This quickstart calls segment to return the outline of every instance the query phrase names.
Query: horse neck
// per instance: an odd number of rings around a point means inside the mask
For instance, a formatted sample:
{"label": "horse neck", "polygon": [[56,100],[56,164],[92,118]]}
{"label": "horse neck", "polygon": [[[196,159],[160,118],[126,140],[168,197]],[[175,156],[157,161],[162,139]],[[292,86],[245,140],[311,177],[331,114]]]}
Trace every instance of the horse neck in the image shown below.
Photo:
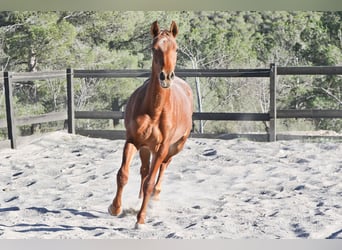
{"label": "horse neck", "polygon": [[147,93],[145,96],[145,103],[148,108],[148,112],[152,119],[158,119],[160,116],[164,106],[170,95],[170,89],[165,89],[160,86],[159,79],[159,75],[153,69],[150,80],[150,81],[147,88]]}

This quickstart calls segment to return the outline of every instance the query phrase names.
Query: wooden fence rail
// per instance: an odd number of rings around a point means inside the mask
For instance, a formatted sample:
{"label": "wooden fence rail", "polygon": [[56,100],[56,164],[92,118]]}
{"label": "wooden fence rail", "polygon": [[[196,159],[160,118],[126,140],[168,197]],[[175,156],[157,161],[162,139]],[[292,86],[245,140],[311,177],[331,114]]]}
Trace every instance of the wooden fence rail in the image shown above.
{"label": "wooden fence rail", "polygon": [[[54,121],[67,120],[68,128],[68,133],[77,133],[90,136],[102,137],[108,135],[108,131],[93,130],[93,131],[76,130],[75,125],[75,119],[122,119],[124,114],[118,111],[96,111],[92,112],[86,111],[75,111],[74,102],[73,78],[146,78],[150,76],[150,70],[79,70],[68,69],[64,71],[38,72],[23,73],[3,72],[3,81],[5,97],[6,115],[6,120],[0,120],[0,128],[7,127],[8,137],[12,148],[16,148],[16,126],[26,125]],[[269,121],[269,128],[268,133],[262,137],[274,142],[277,138],[276,120],[283,118],[342,118],[342,110],[276,110],[276,97],[277,78],[281,75],[342,75],[342,66],[336,66],[294,67],[278,67],[274,64],[270,64],[270,68],[262,69],[214,69],[208,70],[176,69],[176,74],[180,77],[233,77],[245,78],[254,77],[269,78],[270,84],[270,104],[268,113],[220,113],[196,112],[192,115],[194,120],[216,120]],[[15,117],[13,102],[12,84],[15,82],[20,82],[51,79],[66,79],[67,89],[67,112],[55,112],[36,116],[24,117]],[[110,131],[112,138],[123,138],[125,131]],[[194,134],[193,137],[198,137],[203,136]]]}
{"label": "wooden fence rail", "polygon": [[[270,69],[209,69],[176,69],[175,74],[180,77],[270,77]],[[74,70],[74,77],[77,78],[130,78],[138,78],[142,77],[146,78],[150,76],[151,73],[150,70]]]}
{"label": "wooden fence rail", "polygon": [[277,74],[280,75],[342,75],[342,66],[309,66],[305,67],[277,67]]}
{"label": "wooden fence rail", "polygon": [[[17,140],[16,127],[18,126],[35,124],[70,119],[66,112],[53,112],[45,114],[32,116],[22,117],[16,117],[15,115],[13,103],[13,83],[18,82],[22,82],[38,80],[54,79],[61,78],[65,79],[68,74],[68,71],[51,71],[49,72],[26,72],[22,73],[10,72],[3,72],[3,80],[5,97],[6,115],[6,125],[8,133],[8,138],[10,141],[11,148],[15,149],[17,146]],[[0,121],[0,128],[3,128],[5,123],[4,121]],[[67,100],[73,100],[71,96],[67,96]]]}
{"label": "wooden fence rail", "polygon": [[[230,113],[208,112],[193,112],[193,120],[213,120],[220,121],[218,120],[235,121],[269,121],[269,113]],[[75,119],[124,119],[124,112],[120,111],[75,111]]]}

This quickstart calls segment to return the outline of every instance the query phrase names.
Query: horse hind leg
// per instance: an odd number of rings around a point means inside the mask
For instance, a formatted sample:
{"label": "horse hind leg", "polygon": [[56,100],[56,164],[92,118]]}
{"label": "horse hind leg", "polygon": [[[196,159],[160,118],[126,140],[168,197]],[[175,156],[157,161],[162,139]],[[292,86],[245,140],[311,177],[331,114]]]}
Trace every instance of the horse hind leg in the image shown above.
{"label": "horse hind leg", "polygon": [[122,195],[124,186],[126,185],[128,181],[129,171],[129,167],[132,161],[133,157],[137,150],[135,146],[133,144],[126,141],[123,152],[122,161],[121,167],[120,168],[117,174],[117,188],[116,195],[108,209],[109,214],[116,216],[117,215],[121,213],[122,207]]}
{"label": "horse hind leg", "polygon": [[140,170],[141,178],[141,183],[140,187],[139,198],[142,198],[143,196],[143,191],[144,183],[149,173],[150,161],[150,155],[151,155],[150,151],[146,148],[141,148],[139,152],[140,157],[141,161],[141,166]]}
{"label": "horse hind leg", "polygon": [[161,191],[161,184],[163,180],[165,170],[166,170],[168,166],[171,161],[171,158],[170,158],[165,162],[164,162],[161,164],[159,172],[157,181],[154,188],[153,196],[153,200],[159,200],[160,193]]}
{"label": "horse hind leg", "polygon": [[155,200],[159,200],[159,196],[161,191],[161,184],[163,179],[164,173],[171,161],[173,156],[175,155],[182,150],[187,139],[187,136],[183,136],[173,145],[170,147],[167,159],[161,164],[159,172],[158,177],[156,184],[154,188],[153,199]]}

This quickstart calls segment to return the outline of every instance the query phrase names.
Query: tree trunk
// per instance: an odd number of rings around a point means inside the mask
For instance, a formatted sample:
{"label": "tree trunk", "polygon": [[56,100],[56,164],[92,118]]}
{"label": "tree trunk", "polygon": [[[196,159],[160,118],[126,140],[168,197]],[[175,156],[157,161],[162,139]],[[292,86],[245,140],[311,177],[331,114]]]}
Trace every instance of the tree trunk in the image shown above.
{"label": "tree trunk", "polygon": [[[201,85],[199,77],[195,77],[195,81],[196,93],[198,108],[198,112],[202,112],[202,98],[201,89]],[[203,134],[204,133],[204,129],[203,122],[202,120],[199,120],[199,133]],[[198,69],[197,62],[196,58],[192,59],[193,69]]]}
{"label": "tree trunk", "polygon": [[[202,103],[201,86],[199,77],[197,77],[195,78],[196,92],[198,107],[198,112],[202,112]],[[199,120],[199,133],[203,134],[204,130],[203,125],[203,120]]]}

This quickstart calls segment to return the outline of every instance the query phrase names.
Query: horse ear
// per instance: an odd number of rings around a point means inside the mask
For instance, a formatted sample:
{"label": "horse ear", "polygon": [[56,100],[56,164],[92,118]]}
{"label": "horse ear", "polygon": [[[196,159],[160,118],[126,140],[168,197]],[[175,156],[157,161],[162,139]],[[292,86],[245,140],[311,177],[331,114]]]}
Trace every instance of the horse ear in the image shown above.
{"label": "horse ear", "polygon": [[178,28],[176,23],[174,22],[176,21],[172,21],[171,25],[170,30],[174,37],[176,37],[178,33]]}
{"label": "horse ear", "polygon": [[155,37],[159,34],[160,30],[159,26],[157,21],[154,21],[151,26],[150,32],[153,37]]}

